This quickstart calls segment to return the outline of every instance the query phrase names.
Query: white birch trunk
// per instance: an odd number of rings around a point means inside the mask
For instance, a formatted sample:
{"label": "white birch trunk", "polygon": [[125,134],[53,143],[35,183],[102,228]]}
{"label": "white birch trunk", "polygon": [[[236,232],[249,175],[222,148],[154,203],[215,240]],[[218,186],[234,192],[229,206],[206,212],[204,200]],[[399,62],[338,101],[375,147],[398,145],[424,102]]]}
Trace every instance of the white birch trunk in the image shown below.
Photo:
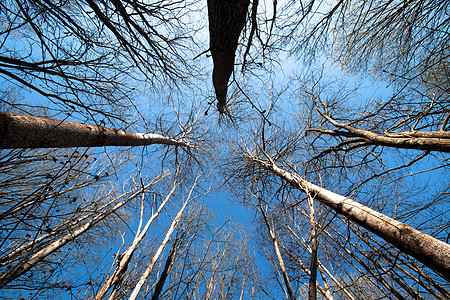
{"label": "white birch trunk", "polygon": [[259,204],[259,210],[260,210],[262,214],[267,228],[272,241],[277,258],[283,277],[287,291],[290,300],[295,300],[296,298],[291,285],[287,271],[285,267],[284,261],[281,254],[276,237],[275,233],[267,218],[266,214],[261,204]]}
{"label": "white birch trunk", "polygon": [[182,207],[175,218],[172,222],[170,227],[164,239],[154,255],[150,263],[142,275],[135,287],[129,299],[130,300],[135,300],[139,293],[143,285],[147,280],[154,266],[162,252],[166,246],[180,219],[182,215],[184,210],[189,202],[189,199],[184,202]]}

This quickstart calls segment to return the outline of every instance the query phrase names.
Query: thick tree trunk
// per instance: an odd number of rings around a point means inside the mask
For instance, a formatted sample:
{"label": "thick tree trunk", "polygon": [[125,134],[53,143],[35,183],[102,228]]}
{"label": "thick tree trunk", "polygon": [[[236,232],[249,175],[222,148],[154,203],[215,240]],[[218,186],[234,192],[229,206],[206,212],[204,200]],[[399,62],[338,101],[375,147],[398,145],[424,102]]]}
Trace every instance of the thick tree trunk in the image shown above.
{"label": "thick tree trunk", "polygon": [[361,129],[355,128],[346,124],[339,123],[330,117],[327,112],[325,113],[321,113],[324,118],[336,127],[347,130],[348,131],[336,130],[330,130],[318,128],[311,128],[307,130],[311,132],[317,132],[337,136],[349,137],[352,143],[362,143],[372,145],[377,145],[405,149],[412,149],[430,151],[450,152],[450,132],[444,130],[431,132],[411,131],[407,132],[387,133],[380,135],[370,131]]}
{"label": "thick tree trunk", "polygon": [[188,146],[184,143],[158,134],[148,134],[132,132],[96,125],[84,124],[41,117],[4,112],[0,112],[0,149],[31,148],[57,148],[80,147],[122,146],[139,146],[155,144],[164,144],[169,145]]}
{"label": "thick tree trunk", "polygon": [[217,106],[218,110],[221,114],[225,112],[226,106],[228,83],[234,69],[235,54],[238,44],[239,37],[246,21],[247,12],[250,0],[230,0],[226,1],[220,0],[207,0],[210,40],[210,50],[213,61],[213,83],[218,101]]}
{"label": "thick tree trunk", "polygon": [[[406,300],[398,290],[394,287],[382,276],[377,272],[375,272],[373,268],[363,261],[360,258],[357,254],[353,252],[345,245],[341,243],[338,239],[325,229],[323,232],[337,245],[345,252],[338,251],[347,261],[361,273],[366,274],[365,279],[371,280],[373,284],[379,286],[379,292],[382,286],[385,289],[384,294],[386,299],[392,299],[392,295],[401,300]],[[356,261],[365,271],[361,270],[354,265]]]}
{"label": "thick tree trunk", "polygon": [[253,157],[251,158],[253,162],[274,173],[304,191],[311,193],[315,199],[358,224],[387,241],[403,252],[415,258],[438,273],[443,277],[450,281],[450,245],[444,242],[430,236],[410,226],[395,220],[363,205],[353,200],[327,190],[310,182],[295,174],[290,173],[280,168],[273,163],[269,163]]}
{"label": "thick tree trunk", "polygon": [[[443,292],[446,297],[443,297],[436,292],[426,281],[430,277],[423,273],[418,277],[414,275],[403,266],[408,263],[399,256],[391,252],[385,247],[376,241],[368,235],[362,235],[359,228],[352,228],[352,230],[360,239],[364,241],[366,245],[370,247],[374,251],[378,251],[382,248],[384,252],[388,254],[384,256],[385,262],[390,266],[394,266],[400,270],[405,274],[401,276],[405,283],[409,281],[408,278],[414,283],[422,286],[429,293],[441,300],[450,299],[450,295],[443,289],[439,286],[435,284],[435,287]],[[413,299],[422,299],[421,295],[416,295],[417,291],[417,288],[413,289],[408,285],[406,288],[411,295]],[[385,273],[388,275],[392,273],[391,270],[387,270]],[[369,254],[368,259],[374,260]],[[379,264],[376,260],[373,264]],[[395,274],[395,278],[399,275]],[[380,269],[383,268],[380,264]]]}

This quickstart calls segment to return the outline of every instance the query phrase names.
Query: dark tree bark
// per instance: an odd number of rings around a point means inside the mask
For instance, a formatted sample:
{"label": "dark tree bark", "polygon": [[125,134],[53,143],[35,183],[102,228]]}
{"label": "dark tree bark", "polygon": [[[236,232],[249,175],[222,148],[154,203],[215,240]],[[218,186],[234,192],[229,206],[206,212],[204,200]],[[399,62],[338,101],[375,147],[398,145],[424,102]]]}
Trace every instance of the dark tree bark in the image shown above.
{"label": "dark tree bark", "polygon": [[168,257],[167,257],[165,265],[162,273],[157,283],[152,297],[151,300],[157,300],[159,299],[166,280],[169,274],[173,264],[175,261],[175,256],[180,246],[180,242],[177,238],[171,248],[171,250]]}
{"label": "dark tree bark", "polygon": [[240,34],[245,24],[247,12],[250,0],[232,0],[228,1],[218,0],[208,0],[209,29],[210,35],[210,50],[213,60],[214,67],[212,77],[217,99],[217,108],[220,113],[224,113],[226,105],[228,81],[234,69],[235,54],[237,47]]}

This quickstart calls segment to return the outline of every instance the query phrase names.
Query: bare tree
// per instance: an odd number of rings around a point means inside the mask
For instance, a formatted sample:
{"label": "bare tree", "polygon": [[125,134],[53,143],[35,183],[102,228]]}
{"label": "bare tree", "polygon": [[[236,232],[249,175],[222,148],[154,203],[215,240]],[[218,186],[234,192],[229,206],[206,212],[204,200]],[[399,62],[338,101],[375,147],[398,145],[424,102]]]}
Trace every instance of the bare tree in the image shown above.
{"label": "bare tree", "polygon": [[[155,213],[154,212],[141,231],[141,228],[143,220],[144,198],[144,194],[142,195],[141,206],[141,210],[139,224],[136,234],[131,245],[127,248],[125,252],[120,255],[118,261],[117,266],[112,273],[107,279],[102,287],[98,293],[96,294],[95,299],[103,299],[108,291],[112,286],[120,284],[131,260],[134,252],[139,244],[139,243],[145,236],[152,223],[158,216],[161,212],[165,205],[169,200],[174,192],[178,184],[175,180],[173,187],[168,194],[164,200],[160,205]],[[114,290],[110,297],[110,298],[114,299]]]}
{"label": "bare tree", "polygon": [[194,26],[201,24],[189,22],[189,14],[195,1],[181,4],[168,1],[139,2],[133,1],[115,1],[110,3],[93,1],[73,2],[33,1],[9,1],[1,4],[4,15],[3,21],[5,26],[0,35],[1,44],[0,71],[2,78],[23,89],[35,92],[48,99],[52,110],[84,115],[95,121],[105,118],[106,122],[123,119],[133,108],[134,104],[132,99],[136,86],[144,79],[149,83],[163,82],[167,79],[173,82],[184,79],[188,73],[191,77],[195,72],[195,68],[186,64],[186,52],[195,49],[189,29],[196,30]]}
{"label": "bare tree", "polygon": [[[136,299],[140,297],[156,299],[259,299],[263,298],[360,299],[365,297],[395,299],[449,299],[450,261],[448,202],[450,191],[448,177],[450,138],[448,132],[450,116],[448,47],[449,41],[448,4],[444,1],[341,0],[329,3],[322,1],[239,1],[240,7],[224,7],[216,1],[175,1],[85,0],[81,1],[15,0],[0,3],[0,107],[6,113],[0,113],[0,228],[0,284],[5,292],[21,298],[28,289],[34,298],[56,298],[59,291],[80,299]],[[258,234],[249,234],[249,226],[228,221],[220,227],[202,200],[212,184],[225,193],[233,192],[233,201],[252,209]],[[204,28],[210,22],[210,48],[214,65],[213,78],[219,112],[230,117],[228,125],[206,116],[213,101],[205,91],[203,70],[210,70],[202,56],[208,49]],[[379,93],[371,89],[350,88],[342,81],[361,76],[388,86]],[[276,71],[292,69],[291,62],[307,63],[284,86]],[[351,75],[340,81],[329,81],[337,66]],[[334,62],[317,68],[314,64],[323,60],[323,53]],[[265,254],[270,268],[257,269],[263,257],[257,250]],[[175,147],[121,147],[152,144],[170,145]],[[200,174],[210,171],[213,175],[200,184]]]}
{"label": "bare tree", "polygon": [[154,267],[155,264],[162,252],[166,246],[171,236],[179,222],[182,215],[187,205],[196,198],[193,194],[194,189],[198,183],[199,177],[202,175],[199,175],[195,180],[191,188],[188,192],[182,206],[173,220],[164,238],[149,264],[141,276],[129,298],[135,300],[143,285],[147,280]]}
{"label": "bare tree", "polygon": [[[413,283],[421,276],[412,262],[421,262],[435,270],[440,275],[427,271],[423,273],[433,284],[422,286],[426,291],[439,299],[447,296],[445,266],[432,266],[423,255],[425,247],[419,246],[415,257],[418,261],[409,257],[412,253],[373,227],[368,225],[371,216],[378,216],[373,220],[380,223],[382,230],[389,230],[383,222],[394,224],[393,231],[399,233],[398,238],[404,238],[408,235],[399,232],[404,227],[410,233],[416,232],[419,238],[427,237],[443,247],[434,254],[445,256],[436,259],[445,263],[448,252],[448,244],[440,233],[447,226],[437,218],[435,227],[438,239],[433,238],[391,218],[383,220],[387,215],[368,209],[369,216],[362,221],[355,221],[351,228],[366,228],[384,239],[379,239],[368,233],[361,235],[347,235],[350,220],[358,220],[359,209],[365,211],[369,207],[350,201],[346,210],[346,202],[350,197],[343,197],[333,193],[323,197],[322,189],[316,185],[311,193],[311,182],[303,181],[306,176],[314,176],[323,186],[330,185],[333,189],[345,190],[350,179],[364,190],[368,188],[363,167],[371,168],[370,161],[358,161],[358,147],[354,150],[357,154],[353,159],[344,151],[335,153],[326,151],[331,148],[326,139],[316,139],[302,135],[284,128],[279,122],[275,127],[265,129],[263,125],[248,133],[242,144],[233,143],[234,150],[225,164],[229,182],[235,191],[242,195],[242,191],[239,187],[245,185],[253,194],[255,190],[264,191],[266,199],[271,199],[268,203],[277,219],[276,226],[283,255],[287,257],[286,268],[294,285],[302,281],[301,273],[311,275],[310,270],[306,266],[304,254],[292,250],[302,248],[312,253],[311,240],[301,240],[300,235],[311,236],[305,229],[307,222],[300,223],[302,219],[311,220],[306,208],[299,214],[292,213],[307,199],[300,193],[294,192],[296,188],[312,195],[315,200],[324,205],[317,230],[320,235],[328,227],[333,228],[332,239],[324,236],[321,244],[324,251],[317,261],[318,268],[327,285],[323,292],[338,293],[347,297],[356,297],[355,291],[350,287],[355,283],[355,288],[360,284],[354,280],[348,285],[339,283],[345,280],[341,276],[347,272],[348,265],[358,265],[353,270],[362,276],[375,270],[374,282],[368,283],[372,292],[377,292],[396,295],[400,298],[407,296],[421,297],[419,290]],[[361,200],[367,201],[379,196],[386,196],[376,203],[375,208],[395,213],[395,219],[402,218],[400,214],[416,216],[419,211],[424,212],[422,206],[416,208],[399,203],[386,209],[391,189],[383,193],[369,194]],[[394,250],[390,252],[380,251],[378,246],[370,244],[360,244],[365,240],[364,236],[373,237],[380,245]],[[360,172],[347,175],[345,171],[352,166],[350,162],[361,163]],[[440,208],[439,200],[424,199],[423,206]],[[342,245],[353,244],[351,251],[339,249],[340,254],[336,252],[334,246],[338,242]],[[323,148],[308,148],[310,139],[318,144],[323,141]],[[328,159],[334,155],[345,157],[341,161]],[[403,192],[412,197],[416,196],[402,186]],[[245,193],[242,198],[245,203],[252,205]],[[308,153],[320,153],[309,161]],[[339,214],[343,214],[342,222],[334,221]],[[391,184],[400,182],[395,177],[390,179]],[[332,175],[343,169],[341,177]],[[419,245],[419,242],[406,242],[407,245]],[[398,256],[409,258],[399,263]],[[305,175],[299,177],[299,171],[304,168]],[[356,278],[349,272],[345,278]],[[275,166],[280,164],[284,165],[283,170]],[[384,187],[380,184],[377,188],[381,192]],[[430,247],[430,254],[438,248]],[[333,202],[339,199],[346,199],[341,202]],[[293,243],[299,240],[297,248]],[[358,191],[355,195],[365,195]],[[422,227],[427,233],[429,228]],[[318,114],[318,120],[323,117]],[[291,228],[297,228],[297,233]],[[360,149],[374,149],[369,147]],[[389,286],[396,288],[385,288]]]}
{"label": "bare tree", "polygon": [[450,278],[450,245],[432,237],[409,226],[377,212],[355,201],[332,192],[311,183],[296,175],[290,173],[280,168],[272,162],[266,162],[257,158],[249,158],[255,163],[281,177],[285,180],[295,185],[302,190],[313,193],[315,199],[328,206],[340,214],[345,216],[391,243],[404,252],[411,255],[446,278]]}
{"label": "bare tree", "polygon": [[[267,217],[267,214],[265,210],[262,206],[261,201],[259,204],[259,210],[264,218],[264,222],[266,226],[273,244],[274,251],[275,251],[281,273],[282,273],[286,288],[288,297],[291,300],[295,300],[296,298],[290,282],[288,274],[286,270],[285,264],[280,251],[275,233],[273,228],[273,224],[271,225]],[[315,277],[314,280],[315,282]]]}
{"label": "bare tree", "polygon": [[[90,218],[83,217],[77,220],[74,220],[69,228],[69,232],[52,242],[35,253],[29,258],[16,264],[11,268],[0,276],[0,280],[1,286],[4,286],[15,279],[28,271],[51,254],[83,234],[97,224],[135,198],[145,190],[151,184],[144,186],[143,190],[140,190],[129,195],[126,194],[119,197],[109,200],[106,204],[101,207],[100,213],[91,214]],[[119,201],[117,201],[122,198],[125,198]]]}

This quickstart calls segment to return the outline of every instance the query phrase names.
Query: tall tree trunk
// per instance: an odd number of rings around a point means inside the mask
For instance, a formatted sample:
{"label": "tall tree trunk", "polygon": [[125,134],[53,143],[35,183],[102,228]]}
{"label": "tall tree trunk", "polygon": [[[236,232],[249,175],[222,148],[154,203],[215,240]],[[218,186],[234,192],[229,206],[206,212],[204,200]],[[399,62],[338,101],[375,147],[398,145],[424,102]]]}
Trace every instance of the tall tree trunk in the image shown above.
{"label": "tall tree trunk", "polygon": [[185,201],[182,207],[172,222],[170,227],[166,234],[166,235],[153,257],[150,263],[142,275],[135,287],[129,299],[130,300],[135,300],[139,293],[142,287],[147,280],[155,265],[159,257],[169,241],[171,235],[175,229],[182,215],[185,208],[189,201]]}
{"label": "tall tree trunk", "polygon": [[165,248],[172,234],[175,230],[181,218],[186,207],[195,197],[191,197],[193,192],[198,183],[198,181],[201,175],[199,175],[195,180],[182,206],[173,220],[170,227],[167,232],[164,239],[157,250],[149,264],[136,285],[129,298],[129,300],[135,300],[137,297],[142,287],[147,280],[150,275],[152,271],[154,266],[159,258],[159,257]]}
{"label": "tall tree trunk", "polygon": [[[344,252],[338,251],[349,263],[355,267],[355,261],[366,271],[358,270],[361,273],[366,273],[368,276],[368,278],[372,278],[380,285],[379,290],[381,290],[381,286],[388,291],[390,296],[386,297],[390,299],[393,296],[400,300],[406,300],[398,290],[394,287],[382,276],[377,272],[375,272],[373,268],[363,261],[357,254],[352,251],[345,245],[341,243],[338,239],[325,229],[322,232],[326,234],[333,242],[341,248]],[[389,295],[386,292],[385,295]]]}
{"label": "tall tree trunk", "polygon": [[[175,191],[175,190],[179,183],[177,185],[176,181],[169,193],[164,200],[160,205],[157,210],[150,218],[147,222],[141,232],[141,228],[143,215],[143,204],[141,210],[141,218],[139,226],[134,239],[132,243],[119,258],[117,265],[112,275],[107,279],[102,287],[95,297],[94,299],[97,300],[104,299],[108,291],[113,285],[117,285],[123,278],[126,272],[133,255],[137,247],[140,242],[145,236],[152,223],[159,215]],[[112,294],[113,295],[115,291],[113,291]]]}
{"label": "tall tree trunk", "polygon": [[325,111],[321,112],[316,108],[323,118],[335,126],[346,131],[338,130],[330,130],[318,128],[310,128],[308,131],[328,134],[334,136],[341,136],[353,139],[353,142],[358,142],[364,144],[377,145],[403,149],[412,149],[428,151],[433,151],[450,152],[450,132],[443,130],[448,120],[443,123],[440,131],[430,131],[426,132],[422,131],[413,131],[405,132],[387,133],[380,135],[370,131],[353,127],[347,124],[337,122],[332,118],[330,116],[326,107],[325,106]]}
{"label": "tall tree trunk", "polygon": [[[282,244],[281,246],[286,254],[299,266],[306,275],[311,276],[311,272],[306,266],[300,259],[299,257],[291,253],[289,249],[288,249]],[[326,270],[327,274],[335,283],[338,286],[345,292],[349,299],[354,300],[351,296],[345,289],[342,285],[340,281],[333,276],[321,263],[319,259],[317,259],[317,263],[319,270],[324,269]],[[317,291],[321,293],[324,298],[328,300],[332,300],[334,299],[330,291],[326,287],[322,287],[319,282],[318,283],[317,279],[315,284]],[[290,226],[285,223],[285,225],[288,230],[298,241],[305,249],[312,253],[311,247],[290,228]]]}
{"label": "tall tree trunk", "polygon": [[157,283],[152,297],[151,300],[157,300],[159,299],[166,280],[170,272],[172,266],[175,261],[175,255],[176,255],[181,244],[180,239],[175,239],[174,243],[167,259],[162,273]]}
{"label": "tall tree trunk", "polygon": [[276,237],[273,227],[270,224],[265,211],[260,202],[259,205],[259,209],[263,217],[270,236],[272,241],[273,245],[278,261],[283,277],[287,291],[290,300],[296,300],[296,298],[291,285],[287,271],[285,267],[284,261],[281,254]]}
{"label": "tall tree trunk", "polygon": [[[445,298],[440,295],[426,283],[426,274],[421,274],[419,278],[415,276],[404,267],[403,264],[406,263],[400,256],[392,253],[385,247],[376,241],[368,235],[361,235],[361,228],[351,228],[354,233],[368,246],[374,251],[378,251],[379,252],[381,248],[383,253],[388,255],[383,255],[383,260],[388,264],[389,270],[384,272],[389,275],[392,271],[393,267],[394,266],[403,272],[405,274],[396,274],[397,280],[401,279],[404,283],[402,284],[408,284],[407,282],[411,280],[415,283],[420,285],[430,293],[438,299],[442,300],[446,299],[450,299],[450,294],[447,293],[447,297]],[[409,285],[403,288],[408,291],[411,295],[413,299],[419,299],[423,298],[419,295],[416,295],[418,289],[411,288]],[[377,258],[372,264],[379,264]],[[373,261],[375,259],[369,255],[368,258]],[[380,269],[385,267],[379,266]],[[411,268],[413,266],[408,266]],[[399,283],[400,286],[403,285]]]}
{"label": "tall tree trunk", "polygon": [[286,181],[289,182],[301,190],[311,193],[315,199],[358,224],[387,241],[403,252],[412,256],[448,280],[450,280],[450,245],[426,234],[406,224],[400,222],[367,207],[353,200],[325,189],[310,182],[295,174],[285,171],[272,162],[270,163],[254,157],[248,157],[255,163],[279,176]]}
{"label": "tall tree trunk", "polygon": [[155,144],[161,144],[181,146],[188,146],[186,143],[157,134],[147,134],[127,131],[96,125],[85,124],[40,117],[4,112],[0,112],[0,149],[31,148],[57,148],[80,147],[122,146],[139,146]]}
{"label": "tall tree trunk", "polygon": [[310,212],[309,218],[311,229],[310,228],[311,236],[311,256],[310,267],[309,290],[308,295],[310,300],[317,300],[317,290],[316,286],[317,274],[317,252],[318,248],[317,239],[317,233],[315,221],[315,214],[313,198],[308,192],[308,201]]}

